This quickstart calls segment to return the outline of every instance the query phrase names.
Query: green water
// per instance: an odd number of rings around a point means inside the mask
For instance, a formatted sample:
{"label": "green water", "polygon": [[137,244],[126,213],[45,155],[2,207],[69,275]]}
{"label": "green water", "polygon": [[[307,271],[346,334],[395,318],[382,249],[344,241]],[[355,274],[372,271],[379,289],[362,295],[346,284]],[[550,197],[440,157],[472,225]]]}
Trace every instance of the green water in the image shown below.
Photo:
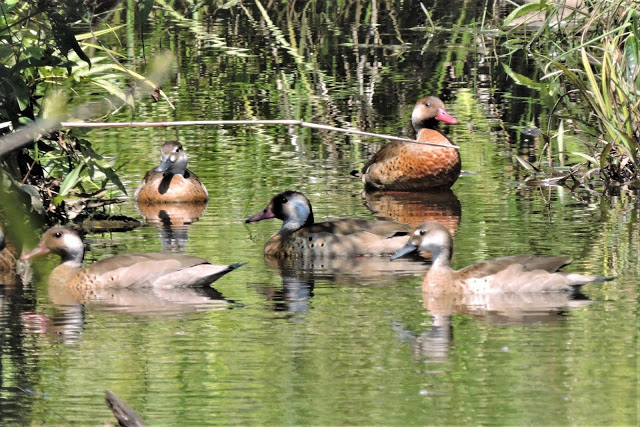
{"label": "green water", "polygon": [[[501,45],[469,30],[482,14],[471,5],[456,1],[453,9],[435,4],[432,18],[448,29],[425,38],[424,17],[419,6],[379,5],[379,26],[371,30],[355,5],[333,7],[311,3],[312,9],[269,7],[272,23],[265,22],[255,5],[193,20],[191,29],[158,12],[150,23],[145,45],[170,47],[177,59],[175,74],[163,87],[177,108],[139,99],[134,120],[296,119],[392,134],[404,134],[416,98],[437,93],[463,125],[441,128],[461,150],[464,172],[447,197],[362,196],[362,184],[351,176],[385,141],[291,127],[195,127],[171,129],[114,129],[89,132],[88,137],[103,155],[117,155],[123,180],[131,196],[146,171],[156,165],[162,141],[179,138],[190,156],[190,166],[206,185],[212,198],[205,212],[193,224],[169,229],[146,224],[132,232],[90,235],[89,262],[109,254],[142,251],[183,251],[220,263],[249,262],[215,283],[216,296],[173,295],[158,303],[122,305],[108,301],[82,307],[56,305],[46,285],[47,274],[58,262],[53,257],[35,262],[33,280],[19,290],[4,289],[0,322],[3,327],[0,415],[3,424],[99,425],[112,418],[104,402],[105,388],[114,391],[152,425],[256,424],[281,425],[414,425],[481,424],[638,425],[638,300],[640,233],[636,195],[625,193],[604,197],[552,187],[527,186],[513,154],[534,156],[540,143],[526,138],[518,130],[546,123],[549,109],[535,92],[509,84],[490,49]],[[316,219],[344,217],[393,217],[408,220],[438,218],[456,229],[454,266],[515,253],[564,254],[575,260],[567,270],[618,277],[615,281],[584,287],[584,298],[570,300],[563,294],[550,299],[478,301],[448,312],[423,299],[420,286],[425,265],[414,262],[339,262],[321,267],[268,265],[261,254],[265,240],[281,226],[275,220],[246,225],[242,220],[264,208],[274,194],[288,188],[304,192],[313,204]],[[139,65],[142,47],[134,36],[130,50],[113,45]],[[214,42],[221,38],[230,47],[246,48],[247,57],[234,56]],[[114,212],[142,218],[130,199]],[[525,58],[509,66],[528,72]],[[117,13],[112,22],[125,21],[125,13]]]}

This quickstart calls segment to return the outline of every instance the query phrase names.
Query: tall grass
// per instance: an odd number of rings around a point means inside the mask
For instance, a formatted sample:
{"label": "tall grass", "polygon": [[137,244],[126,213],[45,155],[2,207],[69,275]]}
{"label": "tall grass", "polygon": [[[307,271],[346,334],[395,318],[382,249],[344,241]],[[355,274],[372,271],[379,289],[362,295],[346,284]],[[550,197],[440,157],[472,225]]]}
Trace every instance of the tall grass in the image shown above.
{"label": "tall grass", "polygon": [[[582,136],[586,151],[578,154],[594,165],[598,172],[589,176],[598,176],[608,184],[625,183],[638,178],[638,169],[640,142],[640,31],[638,25],[638,1],[622,0],[607,2],[596,0],[586,0],[579,2],[568,0],[552,3],[544,0],[538,3],[528,3],[514,10],[505,20],[506,24],[520,23],[511,30],[510,36],[525,39],[525,46],[544,68],[546,75],[541,79],[555,86],[559,95],[554,113],[557,123],[563,121],[566,130]],[[536,18],[540,21],[536,28],[525,33],[518,31]],[[530,14],[537,11],[535,18]]]}

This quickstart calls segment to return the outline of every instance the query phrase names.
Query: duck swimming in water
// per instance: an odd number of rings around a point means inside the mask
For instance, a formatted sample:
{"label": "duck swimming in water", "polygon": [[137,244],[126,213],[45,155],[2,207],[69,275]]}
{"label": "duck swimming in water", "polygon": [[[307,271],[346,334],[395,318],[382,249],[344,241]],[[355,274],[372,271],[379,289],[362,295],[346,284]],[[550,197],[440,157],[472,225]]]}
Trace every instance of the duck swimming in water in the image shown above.
{"label": "duck swimming in water", "polygon": [[419,225],[412,233],[407,245],[392,256],[392,260],[418,250],[431,252],[433,263],[426,276],[423,285],[423,292],[456,294],[465,293],[512,293],[568,291],[587,283],[613,280],[613,277],[597,277],[560,271],[561,268],[571,263],[570,258],[559,256],[542,256],[522,255],[510,256],[484,261],[455,271],[451,266],[451,261],[453,246],[453,239],[447,228],[435,221],[428,221]]}
{"label": "duck swimming in water", "polygon": [[304,194],[296,191],[285,191],[274,196],[268,206],[262,211],[247,219],[246,223],[261,221],[267,219],[276,218],[284,221],[281,229],[267,240],[264,251],[266,256],[278,258],[299,257],[349,257],[391,255],[404,246],[412,229],[411,225],[389,221],[381,221],[358,219],[341,219],[315,223],[311,203]]}
{"label": "duck swimming in water", "polygon": [[85,251],[82,239],[76,231],[68,227],[54,226],[44,233],[42,240],[34,250],[22,256],[23,260],[51,253],[61,256],[61,264],[53,269],[49,277],[49,284],[61,285],[79,291],[90,291],[95,287],[132,288],[155,287],[164,288],[207,285],[244,264],[218,265],[211,264],[208,260],[194,256],[179,254],[151,253],[137,253],[117,255],[103,259],[85,267],[82,266]]}
{"label": "duck swimming in water", "polygon": [[450,188],[460,175],[461,167],[460,155],[456,148],[445,148],[453,145],[447,138],[435,129],[439,121],[451,124],[459,124],[459,121],[446,112],[444,104],[438,97],[428,96],[417,101],[412,114],[412,124],[416,132],[416,142],[393,141],[382,147],[362,169],[360,175],[366,188],[370,190],[401,191],[417,191],[438,188]]}
{"label": "duck swimming in water", "polygon": [[161,162],[159,166],[147,172],[142,182],[134,194],[134,198],[138,204],[187,203],[206,203],[209,198],[207,190],[194,173],[187,168],[188,156],[179,141],[167,141],[161,148]]}

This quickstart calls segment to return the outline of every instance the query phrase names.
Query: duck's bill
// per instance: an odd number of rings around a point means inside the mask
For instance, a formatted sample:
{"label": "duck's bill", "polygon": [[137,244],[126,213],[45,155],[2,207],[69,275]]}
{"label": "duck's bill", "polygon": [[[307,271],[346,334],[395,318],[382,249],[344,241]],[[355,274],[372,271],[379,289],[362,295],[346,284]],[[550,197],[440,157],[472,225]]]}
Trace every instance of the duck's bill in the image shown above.
{"label": "duck's bill", "polygon": [[257,222],[262,220],[275,218],[274,212],[273,214],[270,204],[269,206],[262,211],[256,214],[245,220],[245,223]]}
{"label": "duck's bill", "polygon": [[46,247],[44,242],[41,242],[35,249],[28,253],[22,255],[21,258],[23,260],[28,260],[34,257],[35,257],[48,254],[51,252],[49,248]]}
{"label": "duck's bill", "polygon": [[408,242],[404,247],[399,250],[393,255],[392,255],[390,259],[393,260],[414,252],[419,248],[410,242]]}
{"label": "duck's bill", "polygon": [[169,155],[168,157],[163,157],[160,165],[154,169],[154,171],[159,172],[164,172],[170,169],[173,163]]}
{"label": "duck's bill", "polygon": [[440,108],[438,113],[435,118],[437,120],[442,121],[449,124],[459,124],[459,121],[445,111],[444,109]]}

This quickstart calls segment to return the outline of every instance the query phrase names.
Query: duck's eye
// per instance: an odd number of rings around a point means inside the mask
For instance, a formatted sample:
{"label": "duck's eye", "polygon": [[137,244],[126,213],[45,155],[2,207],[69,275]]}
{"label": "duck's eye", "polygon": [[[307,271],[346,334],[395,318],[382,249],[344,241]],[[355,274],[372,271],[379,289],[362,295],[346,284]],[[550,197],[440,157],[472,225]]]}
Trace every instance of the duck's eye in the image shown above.
{"label": "duck's eye", "polygon": [[62,237],[62,233],[60,232],[55,232],[54,235],[55,238],[59,238]]}
{"label": "duck's eye", "polygon": [[288,199],[283,197],[281,202],[283,203],[281,204],[286,204],[288,201]]}
{"label": "duck's eye", "polygon": [[425,230],[420,230],[419,233],[421,236],[425,234],[426,233]]}
{"label": "duck's eye", "polygon": [[428,108],[429,106],[430,108],[431,104],[430,102],[426,102],[425,104]]}

